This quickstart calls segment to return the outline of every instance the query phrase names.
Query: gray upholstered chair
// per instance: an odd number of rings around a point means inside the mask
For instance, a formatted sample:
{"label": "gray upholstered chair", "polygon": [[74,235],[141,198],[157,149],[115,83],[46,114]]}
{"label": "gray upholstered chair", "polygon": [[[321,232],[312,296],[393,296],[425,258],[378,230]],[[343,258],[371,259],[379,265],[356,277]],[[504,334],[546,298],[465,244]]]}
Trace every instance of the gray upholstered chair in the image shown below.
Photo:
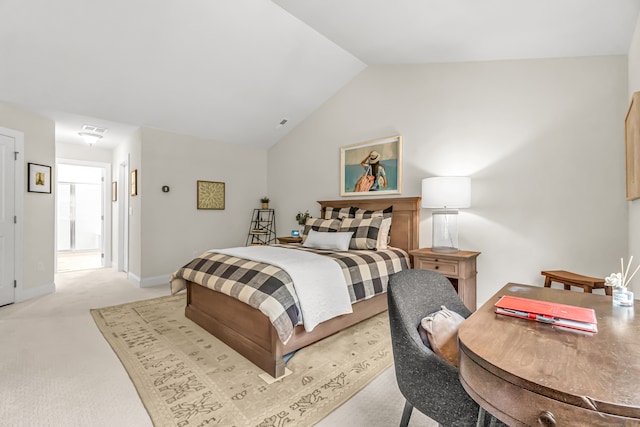
{"label": "gray upholstered chair", "polygon": [[441,425],[448,426],[475,426],[480,417],[479,425],[496,421],[493,417],[487,416],[463,389],[458,376],[458,369],[445,362],[422,342],[418,330],[421,319],[431,313],[438,311],[442,305],[466,318],[472,313],[465,307],[449,281],[439,273],[425,270],[405,270],[391,276],[388,287],[388,297],[389,315],[396,376],[400,390],[406,400],[400,427],[407,426],[414,407]]}

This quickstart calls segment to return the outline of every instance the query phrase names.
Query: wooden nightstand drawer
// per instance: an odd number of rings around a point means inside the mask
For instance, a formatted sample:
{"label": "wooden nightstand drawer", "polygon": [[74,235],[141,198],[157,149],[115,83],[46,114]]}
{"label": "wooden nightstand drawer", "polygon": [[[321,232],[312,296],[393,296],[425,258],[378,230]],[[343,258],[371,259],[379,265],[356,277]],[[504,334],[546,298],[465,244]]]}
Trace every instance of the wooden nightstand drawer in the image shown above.
{"label": "wooden nightstand drawer", "polygon": [[460,251],[453,253],[448,253],[434,252],[429,247],[410,251],[410,254],[413,258],[413,268],[434,271],[441,274],[449,279],[467,308],[473,312],[476,308],[476,259],[480,252]]}
{"label": "wooden nightstand drawer", "polygon": [[428,259],[420,258],[416,257],[415,262],[415,268],[420,269],[430,270],[437,271],[444,275],[457,276],[459,272],[458,269],[458,262],[454,261],[449,261],[437,259]]}

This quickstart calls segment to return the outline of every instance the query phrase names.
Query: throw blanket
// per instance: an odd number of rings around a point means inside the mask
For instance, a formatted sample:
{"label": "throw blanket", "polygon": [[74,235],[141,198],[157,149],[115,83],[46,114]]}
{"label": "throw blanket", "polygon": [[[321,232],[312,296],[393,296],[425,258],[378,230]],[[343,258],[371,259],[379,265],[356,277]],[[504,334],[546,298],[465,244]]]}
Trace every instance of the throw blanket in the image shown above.
{"label": "throw blanket", "polygon": [[352,313],[351,301],[344,275],[338,263],[333,260],[313,253],[270,246],[249,246],[225,249],[218,249],[209,251],[274,265],[281,268],[288,273],[292,280],[297,295],[302,316],[302,320],[306,331],[310,332],[320,323],[343,314]]}

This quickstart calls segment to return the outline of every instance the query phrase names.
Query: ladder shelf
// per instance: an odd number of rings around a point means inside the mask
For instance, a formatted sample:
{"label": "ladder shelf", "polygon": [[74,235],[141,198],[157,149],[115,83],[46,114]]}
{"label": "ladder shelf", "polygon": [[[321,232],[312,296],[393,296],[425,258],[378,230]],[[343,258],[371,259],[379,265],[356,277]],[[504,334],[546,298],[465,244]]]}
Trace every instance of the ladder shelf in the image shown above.
{"label": "ladder shelf", "polygon": [[276,236],[275,213],[274,209],[254,209],[253,212],[248,234],[246,244],[246,246],[255,245],[268,245],[276,242]]}

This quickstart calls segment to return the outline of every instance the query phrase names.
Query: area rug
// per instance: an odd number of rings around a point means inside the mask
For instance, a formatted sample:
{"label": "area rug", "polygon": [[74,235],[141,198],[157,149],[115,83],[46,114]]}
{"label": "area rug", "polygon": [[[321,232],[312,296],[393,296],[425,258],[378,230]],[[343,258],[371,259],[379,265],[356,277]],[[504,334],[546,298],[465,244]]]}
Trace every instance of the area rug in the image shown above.
{"label": "area rug", "polygon": [[155,426],[203,427],[208,426],[257,426],[261,427],[312,426],[350,398],[393,363],[387,312],[362,322],[297,352],[287,363],[290,374],[270,384],[261,378],[266,373],[184,316],[185,295],[158,298],[99,309],[91,310],[95,322],[123,364],[136,388]]}

